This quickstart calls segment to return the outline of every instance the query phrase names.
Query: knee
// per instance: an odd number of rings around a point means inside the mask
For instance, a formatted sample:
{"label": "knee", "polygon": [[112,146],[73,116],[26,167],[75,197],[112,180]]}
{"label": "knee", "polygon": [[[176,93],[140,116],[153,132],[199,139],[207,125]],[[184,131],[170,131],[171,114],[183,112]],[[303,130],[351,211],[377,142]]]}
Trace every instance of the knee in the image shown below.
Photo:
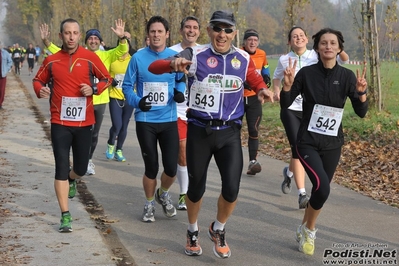
{"label": "knee", "polygon": [[313,209],[318,210],[322,208],[324,204],[327,200],[329,196],[330,192],[330,188],[328,185],[328,188],[320,189],[317,191],[312,193],[312,195],[309,201],[310,206],[311,205]]}
{"label": "knee", "polygon": [[204,192],[203,193],[200,189],[190,190],[190,188],[189,188],[186,195],[187,195],[188,198],[191,202],[196,203],[201,200],[202,196],[203,196]]}
{"label": "knee", "polygon": [[227,189],[229,190],[222,189],[222,196],[227,202],[232,203],[236,201],[238,196],[238,189]]}

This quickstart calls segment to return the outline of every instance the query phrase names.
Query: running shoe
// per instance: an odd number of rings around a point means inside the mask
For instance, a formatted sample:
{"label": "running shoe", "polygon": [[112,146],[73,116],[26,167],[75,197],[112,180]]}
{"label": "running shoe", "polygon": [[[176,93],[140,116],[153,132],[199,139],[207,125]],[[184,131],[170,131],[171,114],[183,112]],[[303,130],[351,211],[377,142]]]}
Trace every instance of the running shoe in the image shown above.
{"label": "running shoe", "polygon": [[70,213],[69,212],[64,214],[61,217],[60,223],[59,232],[64,233],[68,233],[73,231],[72,226],[72,218]]}
{"label": "running shoe", "polygon": [[160,197],[159,194],[159,188],[158,188],[155,194],[155,199],[158,203],[162,205],[163,211],[165,216],[169,218],[176,216],[176,209],[173,205],[173,203],[168,192],[164,192]]}
{"label": "running shoe", "polygon": [[187,210],[187,207],[185,201],[185,194],[180,194],[177,208],[179,210]]}
{"label": "running shoe", "polygon": [[304,225],[300,225],[297,227],[296,234],[296,241],[299,243],[302,237],[302,226]]}
{"label": "running shoe", "polygon": [[300,251],[307,255],[313,255],[314,253],[315,246],[314,241],[316,239],[316,235],[317,229],[313,230],[308,229],[306,226],[306,224],[304,224],[301,230],[302,236],[299,242],[299,251]]}
{"label": "running shoe", "polygon": [[283,172],[284,181],[283,181],[281,185],[281,189],[284,194],[287,194],[291,192],[291,179],[292,178],[288,177],[287,172],[288,167],[284,167]]}
{"label": "running shoe", "polygon": [[95,173],[95,166],[93,162],[91,161],[93,160],[89,160],[88,167],[86,173],[86,175],[94,175]]}
{"label": "running shoe", "polygon": [[309,200],[309,196],[305,193],[301,193],[299,196],[298,200],[299,208],[299,209],[303,209],[306,208],[307,205]]}
{"label": "running shoe", "polygon": [[228,258],[231,256],[231,252],[229,247],[225,239],[225,228],[222,232],[222,230],[218,230],[214,231],[213,226],[214,222],[212,222],[209,228],[208,233],[209,238],[214,242],[213,253],[219,258]]}
{"label": "running shoe", "polygon": [[247,175],[257,175],[255,174],[261,172],[262,169],[260,163],[258,161],[254,160],[250,161],[247,172]]}
{"label": "running shoe", "polygon": [[105,155],[106,153],[106,158],[109,159],[109,160],[114,158],[115,152],[115,146],[113,145],[107,144],[107,149]]}
{"label": "running shoe", "polygon": [[76,180],[73,180],[75,181],[69,183],[69,189],[68,198],[72,199],[73,198],[75,197],[77,188],[76,187]]}
{"label": "running shoe", "polygon": [[154,218],[155,209],[154,202],[152,202],[150,203],[145,205],[144,207],[142,219],[143,222],[155,222],[155,216]]}
{"label": "running shoe", "polygon": [[114,159],[121,162],[125,162],[126,160],[126,158],[124,157],[121,149],[118,149],[115,154]]}
{"label": "running shoe", "polygon": [[199,243],[198,231],[192,232],[191,232],[187,230],[187,241],[185,249],[185,254],[189,256],[198,256],[202,254],[202,249]]}

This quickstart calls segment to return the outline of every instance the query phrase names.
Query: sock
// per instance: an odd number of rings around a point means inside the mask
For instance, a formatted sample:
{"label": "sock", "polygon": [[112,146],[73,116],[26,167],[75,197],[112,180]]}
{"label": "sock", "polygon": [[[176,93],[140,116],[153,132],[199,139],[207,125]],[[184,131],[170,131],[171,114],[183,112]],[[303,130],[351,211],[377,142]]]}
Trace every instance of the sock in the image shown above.
{"label": "sock", "polygon": [[166,189],[161,186],[159,189],[159,191],[158,195],[160,196],[164,193],[168,193],[168,189]]}
{"label": "sock", "polygon": [[188,227],[188,231],[193,232],[198,231],[198,225],[196,221],[194,224],[189,224]]}
{"label": "sock", "polygon": [[288,167],[286,173],[288,177],[292,178],[293,176],[293,172],[290,171]]}
{"label": "sock", "polygon": [[300,188],[302,189],[298,189],[298,195],[305,194],[306,194],[306,189],[304,188]]}
{"label": "sock", "polygon": [[180,190],[180,194],[186,194],[188,189],[188,175],[187,166],[183,166],[177,165],[177,179],[179,184]]}
{"label": "sock", "polygon": [[68,212],[70,211],[64,211],[66,212],[62,212],[62,216],[71,214]]}
{"label": "sock", "polygon": [[223,231],[224,229],[225,223],[222,223],[217,220],[215,220],[213,225],[213,229],[214,231],[218,230]]}
{"label": "sock", "polygon": [[152,204],[154,200],[154,197],[150,197],[152,198],[146,198],[146,205]]}

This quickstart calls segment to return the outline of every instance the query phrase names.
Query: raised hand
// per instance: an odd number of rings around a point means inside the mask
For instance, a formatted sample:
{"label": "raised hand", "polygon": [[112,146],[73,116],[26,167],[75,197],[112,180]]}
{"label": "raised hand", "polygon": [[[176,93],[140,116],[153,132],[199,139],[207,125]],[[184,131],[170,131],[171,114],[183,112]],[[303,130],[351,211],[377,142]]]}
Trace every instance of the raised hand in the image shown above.
{"label": "raised hand", "polygon": [[365,62],[361,76],[359,73],[359,69],[356,70],[356,75],[357,81],[356,86],[356,90],[359,94],[360,95],[364,95],[367,89],[367,80],[365,79],[365,75],[367,70],[366,69],[366,64]]}
{"label": "raised hand", "polygon": [[297,61],[295,58],[293,65],[290,56],[289,59],[288,65],[284,72],[284,86],[291,87],[294,81],[295,76],[295,72],[297,63]]}
{"label": "raised hand", "polygon": [[115,20],[115,28],[111,27],[111,28],[116,35],[120,38],[124,37],[125,29],[124,31],[125,25],[125,21],[124,23],[122,19],[119,19]]}
{"label": "raised hand", "polygon": [[45,23],[44,23],[40,25],[39,28],[41,36],[42,41],[43,40],[48,39],[48,38],[50,35],[49,28],[47,24]]}

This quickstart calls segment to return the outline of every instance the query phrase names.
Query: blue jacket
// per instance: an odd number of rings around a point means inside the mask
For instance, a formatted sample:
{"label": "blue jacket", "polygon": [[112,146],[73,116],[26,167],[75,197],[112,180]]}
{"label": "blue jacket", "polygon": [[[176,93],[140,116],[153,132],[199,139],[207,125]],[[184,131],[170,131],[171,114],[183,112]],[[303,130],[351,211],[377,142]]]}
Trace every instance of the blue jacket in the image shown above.
{"label": "blue jacket", "polygon": [[[185,89],[185,83],[182,79],[183,75],[182,73],[168,73],[160,75],[153,74],[147,70],[151,63],[158,59],[164,59],[173,56],[177,52],[167,48],[161,52],[156,52],[147,47],[145,47],[134,54],[129,63],[122,85],[122,89],[128,104],[135,108],[135,120],[139,122],[161,123],[177,121],[177,114],[176,103],[173,99],[175,87],[180,92],[184,93]],[[143,95],[143,91],[145,84],[147,87],[149,83],[156,84],[164,83],[165,88],[167,83],[168,95],[161,95],[167,102],[163,105],[152,105],[152,108],[147,112],[143,112],[139,107],[139,103]]]}
{"label": "blue jacket", "polygon": [[2,62],[1,63],[1,77],[4,78],[6,77],[8,72],[9,72],[12,67],[13,63],[10,53],[4,49],[1,49]]}

